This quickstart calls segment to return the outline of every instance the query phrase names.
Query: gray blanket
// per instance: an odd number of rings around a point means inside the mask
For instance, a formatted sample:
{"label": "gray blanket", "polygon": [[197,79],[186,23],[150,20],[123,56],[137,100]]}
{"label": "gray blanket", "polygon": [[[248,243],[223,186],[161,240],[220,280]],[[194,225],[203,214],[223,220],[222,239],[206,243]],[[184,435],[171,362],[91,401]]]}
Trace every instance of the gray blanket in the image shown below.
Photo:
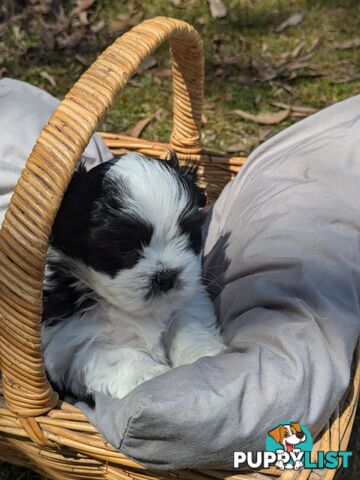
{"label": "gray blanket", "polygon": [[[204,358],[155,378],[138,387],[121,401],[98,395],[95,408],[78,403],[90,420],[116,448],[143,465],[159,469],[232,466],[233,450],[264,450],[266,433],[279,421],[294,420],[308,426],[314,435],[321,429],[349,384],[352,356],[360,331],[359,291],[360,287],[360,95],[322,111],[286,130],[255,150],[236,179],[227,186],[210,212],[204,247],[204,272],[209,284],[230,352],[215,358]],[[27,94],[32,96],[31,109],[26,113],[16,91],[16,83],[3,80],[0,84],[0,216],[9,199],[9,193],[45,118],[55,106],[48,111],[30,86]],[[19,140],[30,126],[31,134],[24,136],[27,147],[17,151]],[[14,120],[4,135],[9,113]],[[97,156],[97,161],[107,158],[108,152],[101,156]]]}
{"label": "gray blanket", "polygon": [[[59,105],[60,101],[46,92],[24,82],[5,78],[0,81],[0,227],[2,223],[4,214],[11,197],[14,188],[21,173],[23,167],[40,133],[42,127],[46,125],[55,108]],[[99,137],[95,135],[90,142],[84,153],[88,167],[94,166],[100,162],[110,159],[112,155]]]}

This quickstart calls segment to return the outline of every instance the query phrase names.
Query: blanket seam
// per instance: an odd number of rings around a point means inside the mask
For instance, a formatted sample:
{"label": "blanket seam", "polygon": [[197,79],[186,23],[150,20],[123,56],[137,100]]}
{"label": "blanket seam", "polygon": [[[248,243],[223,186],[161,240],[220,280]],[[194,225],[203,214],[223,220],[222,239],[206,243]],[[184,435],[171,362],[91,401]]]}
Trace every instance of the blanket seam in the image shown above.
{"label": "blanket seam", "polygon": [[124,441],[133,418],[139,415],[143,408],[143,406],[140,406],[138,410],[128,419],[126,426],[124,430],[122,438],[120,441],[119,446],[118,448],[121,449],[123,445]]}

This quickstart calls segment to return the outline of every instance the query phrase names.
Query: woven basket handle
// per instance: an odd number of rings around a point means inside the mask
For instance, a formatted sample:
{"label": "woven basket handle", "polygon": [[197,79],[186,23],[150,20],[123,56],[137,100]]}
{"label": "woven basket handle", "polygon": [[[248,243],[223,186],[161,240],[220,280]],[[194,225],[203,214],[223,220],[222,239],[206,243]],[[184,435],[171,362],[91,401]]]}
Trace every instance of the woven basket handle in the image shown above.
{"label": "woven basket handle", "polygon": [[170,43],[172,58],[174,99],[173,104],[174,123],[170,143],[174,149],[184,153],[198,153],[200,149],[200,127],[203,96],[203,55],[201,41],[196,31],[187,23],[172,19],[159,17],[142,23],[115,41],[82,76],[65,97],[41,133],[21,175],[8,208],[0,235],[0,351],[4,393],[8,408],[21,417],[33,417],[45,413],[56,405],[58,398],[47,381],[43,364],[40,333],[40,321],[42,310],[42,283],[48,240],[56,213],[81,155],[100,121],[113,102],[114,98],[138,68],[144,59],[166,40]]}

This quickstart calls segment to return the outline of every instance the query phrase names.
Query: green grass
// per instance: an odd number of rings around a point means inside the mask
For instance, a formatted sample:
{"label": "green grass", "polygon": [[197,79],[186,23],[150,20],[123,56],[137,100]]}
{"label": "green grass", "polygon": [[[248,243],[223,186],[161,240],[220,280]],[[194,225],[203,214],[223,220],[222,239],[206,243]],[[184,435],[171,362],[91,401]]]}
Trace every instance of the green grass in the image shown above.
{"label": "green grass", "polygon": [[[359,93],[360,80],[335,84],[334,80],[358,73],[360,62],[360,48],[345,50],[334,48],[334,44],[344,42],[360,36],[360,2],[356,0],[227,0],[228,16],[224,19],[212,20],[205,0],[183,0],[181,8],[174,7],[169,0],[139,1],[97,0],[93,9],[93,21],[105,20],[106,24],[115,20],[119,14],[142,12],[144,19],[160,15],[171,16],[188,21],[199,31],[203,39],[206,59],[205,112],[207,121],[203,128],[203,141],[206,146],[223,151],[231,144],[243,143],[246,155],[257,145],[265,134],[272,135],[291,124],[290,120],[271,127],[263,126],[240,119],[231,110],[240,109],[254,113],[276,111],[269,105],[270,101],[321,108]],[[41,50],[41,39],[38,33],[30,28],[23,31],[21,40],[17,39],[9,26],[0,39],[0,65],[7,68],[7,75],[27,81],[44,88],[61,99],[86,68],[75,59],[73,51],[47,52]],[[158,76],[158,69],[169,67],[168,49],[165,45],[155,54],[159,66],[135,77],[119,96],[102,125],[103,129],[116,132],[129,130],[142,117],[161,108],[159,120],[152,122],[144,132],[143,137],[164,141],[168,139],[171,129],[171,79]],[[250,58],[274,64],[279,63],[283,55],[292,51],[301,41],[307,49],[318,37],[321,43],[309,63],[315,70],[324,73],[323,77],[302,77],[292,80],[266,82],[257,81],[249,85],[242,82]],[[115,36],[105,29],[89,39],[88,46],[79,53],[89,65]],[[30,472],[3,464],[0,468],[0,480],[34,479],[38,477]],[[301,23],[280,33],[275,33],[275,27],[291,14],[304,11],[305,17]],[[352,467],[342,478],[354,480],[359,478],[359,434],[352,439],[352,448],[357,455]],[[235,63],[225,77],[217,74],[220,61],[228,57],[235,58]],[[44,70],[56,80],[56,87],[52,85],[40,75]],[[282,82],[291,88],[291,93],[282,87]],[[69,12],[69,2],[63,2]]]}
{"label": "green grass", "polygon": [[[107,22],[114,21],[119,14],[142,11],[144,19],[159,15],[173,16],[188,21],[196,27],[203,38],[206,58],[206,96],[205,113],[208,121],[204,127],[203,141],[207,146],[221,150],[234,143],[245,142],[247,154],[257,145],[265,127],[242,120],[231,112],[235,109],[243,109],[255,113],[275,110],[267,103],[272,100],[321,108],[359,92],[359,81],[337,84],[333,84],[333,79],[355,74],[360,63],[360,49],[341,50],[334,48],[334,42],[343,42],[358,36],[360,29],[360,5],[358,1],[304,0],[232,0],[227,1],[228,15],[225,19],[217,20],[211,19],[206,2],[198,0],[184,0],[181,8],[174,7],[168,0],[136,2],[119,2],[112,0],[96,1],[97,9],[96,19],[102,18]],[[157,76],[157,69],[151,69],[135,77],[134,85],[127,86],[107,116],[102,128],[112,131],[127,131],[137,120],[160,107],[162,111],[159,121],[152,122],[143,134],[145,138],[164,140],[168,138],[171,127],[171,79]],[[84,69],[71,52],[56,52],[49,55],[31,57],[30,63],[26,55],[19,58],[16,64],[9,59],[3,59],[9,75],[39,85],[60,98],[65,94]],[[314,69],[324,73],[325,77],[303,78],[283,82],[291,87],[292,94],[280,87],[278,81],[262,82],[246,85],[241,80],[245,70],[244,66],[250,58],[275,63],[279,62],[283,54],[290,52],[302,40],[308,48],[316,38],[320,39],[320,46],[309,62]],[[111,39],[105,28],[81,55],[90,64]],[[293,12],[305,11],[305,17],[301,24],[290,28],[279,34],[274,32],[275,27]],[[237,61],[226,77],[216,75],[218,64],[224,57],[232,57]],[[169,66],[168,48],[164,46],[155,54],[160,66]],[[39,38],[33,32],[25,35],[20,46],[38,44]],[[44,69],[57,81],[56,88],[39,75]],[[288,121],[271,128],[272,135],[292,122]],[[9,35],[8,44],[14,49],[14,39]]]}

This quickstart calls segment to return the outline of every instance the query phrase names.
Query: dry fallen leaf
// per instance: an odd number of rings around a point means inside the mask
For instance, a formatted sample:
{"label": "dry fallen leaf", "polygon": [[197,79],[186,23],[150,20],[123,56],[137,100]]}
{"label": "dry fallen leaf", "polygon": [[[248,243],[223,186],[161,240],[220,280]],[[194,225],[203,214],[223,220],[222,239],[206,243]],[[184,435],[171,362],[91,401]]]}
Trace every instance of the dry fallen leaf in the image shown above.
{"label": "dry fallen leaf", "polygon": [[320,46],[321,42],[320,37],[316,37],[311,44],[309,49],[307,53],[312,53]]}
{"label": "dry fallen leaf", "polygon": [[281,61],[283,62],[287,61],[290,57],[291,56],[291,52],[284,52],[280,54]]}
{"label": "dry fallen leaf", "polygon": [[147,116],[140,120],[132,129],[129,134],[130,136],[135,138],[139,138],[141,134],[146,127],[153,119],[158,118],[161,112],[160,108],[153,114]]}
{"label": "dry fallen leaf", "polygon": [[24,32],[22,32],[19,25],[13,25],[12,28],[13,34],[16,41],[17,41],[21,40],[24,35]]}
{"label": "dry fallen leaf", "polygon": [[238,60],[234,57],[227,56],[223,58],[216,62],[217,67],[218,67],[215,72],[216,77],[217,76],[226,76],[230,74],[233,69],[233,67],[237,65],[238,64]]}
{"label": "dry fallen leaf", "polygon": [[266,128],[260,129],[259,136],[259,141],[260,143],[264,142],[267,138],[269,138],[272,133],[274,129],[274,128],[269,127],[271,128]]}
{"label": "dry fallen leaf", "polygon": [[210,142],[214,141],[217,137],[217,133],[211,130],[205,130],[203,133],[203,137],[206,142]]}
{"label": "dry fallen leaf", "polygon": [[354,73],[356,74],[346,76],[341,78],[336,78],[329,81],[330,84],[337,84],[348,83],[353,81],[360,80],[360,73]]}
{"label": "dry fallen leaf", "polygon": [[114,33],[121,32],[130,28],[138,24],[143,17],[144,13],[140,11],[131,17],[127,14],[122,14],[118,15],[117,20],[108,23],[108,27],[107,27],[109,31]]}
{"label": "dry fallen leaf", "polygon": [[130,136],[135,138],[139,138],[142,132],[149,123],[156,117],[155,113],[144,118],[137,123],[130,132],[129,134]]}
{"label": "dry fallen leaf", "polygon": [[105,26],[105,21],[103,20],[101,20],[95,24],[91,25],[91,27],[90,28],[93,33],[97,33],[101,31]]}
{"label": "dry fallen leaf", "polygon": [[254,102],[255,105],[259,105],[262,99],[262,95],[261,94],[257,94],[255,97]]}
{"label": "dry fallen leaf", "polygon": [[278,34],[282,32],[287,28],[291,26],[295,26],[301,23],[304,17],[304,13],[300,12],[291,15],[285,20],[277,26],[275,30]]}
{"label": "dry fallen leaf", "polygon": [[77,15],[86,10],[90,8],[95,2],[95,0],[77,0],[76,3],[77,6],[73,9],[72,9],[70,13],[70,17],[73,16]]}
{"label": "dry fallen leaf", "polygon": [[82,34],[81,36],[80,32],[77,31],[69,35],[67,35],[65,31],[64,33],[63,31],[62,36],[57,36],[56,39],[57,45],[59,49],[68,48],[73,48],[77,46],[82,39]]}
{"label": "dry fallen leaf", "polygon": [[273,82],[273,84],[277,86],[278,86],[278,90],[276,91],[276,95],[279,95],[283,93],[283,91],[287,92],[289,95],[293,96],[294,92],[292,87],[289,85],[285,83],[278,81]]}
{"label": "dry fallen leaf", "polygon": [[170,68],[164,68],[156,71],[156,75],[159,77],[165,77],[163,78],[171,77],[172,75],[172,69]]}
{"label": "dry fallen leaf", "polygon": [[45,71],[41,71],[40,74],[40,76],[46,80],[54,87],[58,86],[55,80],[49,73]]}
{"label": "dry fallen leaf", "polygon": [[81,13],[80,11],[79,17],[80,23],[83,25],[88,25],[89,23],[88,16],[88,12],[86,11],[82,11]]}
{"label": "dry fallen leaf", "polygon": [[360,47],[360,38],[356,38],[349,41],[341,43],[337,43],[334,45],[335,49],[348,49]]}
{"label": "dry fallen leaf", "polygon": [[82,65],[87,67],[88,65],[88,63],[86,59],[82,56],[80,54],[76,54],[75,56],[74,54],[74,58]]}
{"label": "dry fallen leaf", "polygon": [[155,56],[155,55],[151,54],[153,55],[148,55],[144,60],[137,71],[137,73],[141,73],[145,72],[145,71],[155,67],[158,65],[158,61]]}
{"label": "dry fallen leaf", "polygon": [[221,0],[208,0],[210,11],[212,18],[218,19],[223,18],[227,15],[227,11],[226,7]]}
{"label": "dry fallen leaf", "polygon": [[311,114],[317,112],[318,110],[314,108],[310,107],[295,105],[290,105],[280,102],[274,101],[270,101],[269,104],[275,107],[277,107],[283,109],[290,109],[292,114],[292,112],[294,112],[306,114]]}
{"label": "dry fallen leaf", "polygon": [[72,9],[70,13],[70,17],[72,17],[75,15],[79,15],[79,13],[83,12],[89,8],[90,8],[93,3],[95,3],[95,0],[77,0],[76,3],[76,7]]}
{"label": "dry fallen leaf", "polygon": [[273,79],[278,76],[278,72],[274,65],[268,62],[258,59],[249,59],[248,63],[246,67],[249,71],[249,77],[254,81],[259,80],[268,81]]}
{"label": "dry fallen leaf", "polygon": [[303,49],[305,45],[305,42],[300,42],[293,50],[290,55],[293,59],[299,56],[299,55]]}
{"label": "dry fallen leaf", "polygon": [[247,120],[252,121],[259,124],[267,125],[271,125],[278,124],[285,120],[290,114],[290,109],[282,110],[278,112],[272,113],[267,113],[255,115],[248,112],[241,110],[237,109],[232,111],[234,113]]}
{"label": "dry fallen leaf", "polygon": [[309,115],[309,113],[301,112],[294,112],[292,111],[290,116],[292,120],[296,120],[308,117]]}
{"label": "dry fallen leaf", "polygon": [[52,7],[51,2],[41,2],[37,4],[35,3],[37,2],[29,2],[31,3],[31,7],[34,12],[38,14],[48,14],[50,11]]}
{"label": "dry fallen leaf", "polygon": [[181,6],[182,2],[182,0],[170,0],[170,1],[173,5],[179,7],[177,6]]}
{"label": "dry fallen leaf", "polygon": [[236,144],[230,145],[227,149],[227,153],[238,153],[247,151],[247,150],[249,147],[243,143],[238,143]]}
{"label": "dry fallen leaf", "polygon": [[[311,71],[299,72],[291,72],[289,76],[288,75],[288,80],[293,80],[297,78],[310,78],[323,77],[327,76],[327,72],[324,72],[312,70]],[[312,68],[313,67],[307,66],[308,68]]]}

